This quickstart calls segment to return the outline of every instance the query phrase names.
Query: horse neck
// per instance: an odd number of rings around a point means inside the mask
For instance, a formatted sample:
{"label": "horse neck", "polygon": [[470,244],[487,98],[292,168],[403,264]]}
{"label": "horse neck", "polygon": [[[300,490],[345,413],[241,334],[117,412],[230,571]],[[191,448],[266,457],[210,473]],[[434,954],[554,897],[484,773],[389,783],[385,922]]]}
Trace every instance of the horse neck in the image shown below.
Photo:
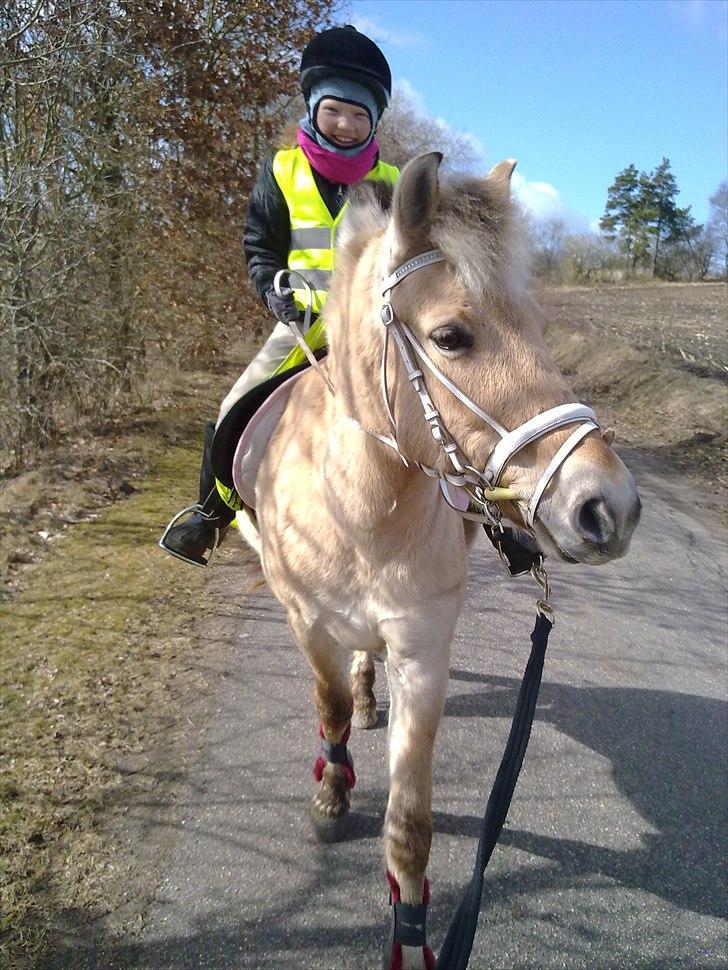
{"label": "horse neck", "polygon": [[323,472],[329,504],[335,509],[335,518],[349,529],[359,531],[376,542],[381,531],[400,546],[421,537],[422,531],[441,511],[437,485],[415,466],[406,467],[394,451],[365,431],[342,410],[338,409],[329,431]]}
{"label": "horse neck", "polygon": [[352,320],[350,312],[333,322],[329,369],[336,389],[332,405],[330,434],[327,449],[326,482],[337,481],[336,500],[347,516],[368,529],[385,522],[390,529],[396,519],[406,530],[409,519],[434,515],[438,508],[437,485],[414,465],[406,466],[398,454],[370,432],[389,437],[391,430],[380,388],[380,369],[383,337],[373,307],[369,307],[359,320]]}

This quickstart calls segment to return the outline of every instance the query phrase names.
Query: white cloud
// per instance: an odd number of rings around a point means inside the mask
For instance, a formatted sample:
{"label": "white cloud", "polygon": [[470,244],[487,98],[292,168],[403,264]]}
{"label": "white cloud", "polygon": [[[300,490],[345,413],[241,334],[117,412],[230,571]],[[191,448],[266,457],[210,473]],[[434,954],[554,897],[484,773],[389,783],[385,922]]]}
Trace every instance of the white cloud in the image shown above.
{"label": "white cloud", "polygon": [[575,233],[581,233],[593,230],[593,222],[586,215],[571,208],[565,203],[558,189],[550,183],[542,181],[531,181],[517,170],[513,175],[511,183],[514,194],[521,205],[536,221],[543,221],[552,218],[560,218],[565,222],[568,230]]}
{"label": "white cloud", "polygon": [[352,24],[361,32],[365,34],[378,44],[390,45],[395,48],[411,50],[428,50],[432,47],[430,40],[424,35],[414,31],[398,30],[386,27],[374,19],[369,17],[355,16],[352,20]]}
{"label": "white cloud", "polygon": [[515,196],[524,208],[537,218],[546,218],[563,215],[565,207],[558,190],[548,182],[531,182],[523,175],[516,171],[512,177],[511,183]]}
{"label": "white cloud", "polygon": [[394,80],[393,85],[395,92],[401,92],[404,97],[412,106],[417,113],[427,116],[428,114],[424,100],[421,94],[407,78],[402,77]]}

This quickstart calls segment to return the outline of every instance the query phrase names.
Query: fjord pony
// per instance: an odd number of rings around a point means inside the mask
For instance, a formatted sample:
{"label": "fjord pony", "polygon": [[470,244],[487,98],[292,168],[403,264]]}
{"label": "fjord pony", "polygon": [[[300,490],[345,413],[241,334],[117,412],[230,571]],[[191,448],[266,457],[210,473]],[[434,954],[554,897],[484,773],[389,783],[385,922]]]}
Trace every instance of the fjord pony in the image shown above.
{"label": "fjord pony", "polygon": [[[413,464],[414,460],[444,471],[447,457],[433,436],[392,344],[388,351],[389,397],[399,447],[409,464],[369,432],[390,435],[391,424],[379,385],[384,329],[381,318],[382,280],[407,259],[437,247],[446,259],[413,272],[392,291],[392,306],[439,368],[463,393],[507,428],[575,398],[545,348],[541,314],[529,295],[517,246],[518,212],[509,194],[513,162],[500,163],[486,178],[439,183],[438,154],[416,158],[404,170],[391,198],[383,198],[384,189],[366,184],[351,201],[337,248],[337,268],[325,313],[330,350],[325,367],[334,389],[333,395],[313,369],[297,382],[256,480],[258,534],[253,535],[269,585],[286,610],[291,629],[313,671],[315,700],[325,744],[310,812],[319,831],[333,830],[348,810],[354,771],[343,754],[351,720],[370,727],[375,720],[372,651],[385,656],[391,696],[388,739],[390,786],[384,833],[387,867],[404,903],[421,906],[431,840],[431,766],[433,746],[445,699],[452,637],[465,594],[468,544],[474,529],[444,502],[437,482]],[[555,559],[599,565],[625,553],[640,506],[632,476],[596,430],[590,432],[568,456],[546,487],[532,530],[543,551]],[[426,374],[428,390],[442,420],[474,468],[484,468],[498,435],[443,385]],[[511,458],[500,481],[523,498],[502,504],[503,514],[523,527],[525,505],[541,474],[571,429],[545,434]],[[405,967],[426,967],[433,959],[425,947],[404,945],[394,961]]]}

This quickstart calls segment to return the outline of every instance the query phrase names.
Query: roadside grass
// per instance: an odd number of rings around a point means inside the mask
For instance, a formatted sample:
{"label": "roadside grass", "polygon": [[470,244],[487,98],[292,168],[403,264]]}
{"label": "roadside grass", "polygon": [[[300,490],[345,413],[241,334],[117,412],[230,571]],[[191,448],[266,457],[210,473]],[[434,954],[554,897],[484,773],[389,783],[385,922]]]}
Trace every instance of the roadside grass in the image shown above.
{"label": "roadside grass", "polygon": [[101,915],[111,904],[106,889],[115,868],[112,847],[106,844],[96,825],[98,810],[125,779],[114,763],[117,755],[136,750],[156,727],[173,723],[182,716],[174,690],[176,676],[194,676],[184,652],[190,650],[192,618],[199,612],[205,592],[206,573],[185,567],[156,549],[161,524],[194,493],[199,454],[196,440],[190,447],[176,446],[162,453],[134,495],[108,508],[98,520],[77,525],[33,571],[27,586],[12,601],[0,604],[3,646],[0,662],[0,698],[3,726],[3,774],[0,786],[0,911],[0,961],[5,965],[40,951],[46,932],[58,924],[59,913],[82,910]]}

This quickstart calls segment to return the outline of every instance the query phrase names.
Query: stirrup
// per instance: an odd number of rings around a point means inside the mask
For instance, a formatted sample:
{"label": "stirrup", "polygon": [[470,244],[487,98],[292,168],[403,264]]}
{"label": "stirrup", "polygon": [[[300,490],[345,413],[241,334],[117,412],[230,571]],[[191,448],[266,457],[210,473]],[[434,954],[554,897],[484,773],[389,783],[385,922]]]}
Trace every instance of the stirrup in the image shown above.
{"label": "stirrup", "polygon": [[[203,568],[207,566],[213,554],[220,544],[220,528],[216,525],[211,525],[212,514],[205,512],[199,502],[183,509],[172,517],[158,543],[159,547],[172,556],[191,565]],[[182,555],[166,543],[167,535],[183,516],[197,513],[214,528],[215,534],[213,544],[207,559],[200,555],[201,562]]]}

